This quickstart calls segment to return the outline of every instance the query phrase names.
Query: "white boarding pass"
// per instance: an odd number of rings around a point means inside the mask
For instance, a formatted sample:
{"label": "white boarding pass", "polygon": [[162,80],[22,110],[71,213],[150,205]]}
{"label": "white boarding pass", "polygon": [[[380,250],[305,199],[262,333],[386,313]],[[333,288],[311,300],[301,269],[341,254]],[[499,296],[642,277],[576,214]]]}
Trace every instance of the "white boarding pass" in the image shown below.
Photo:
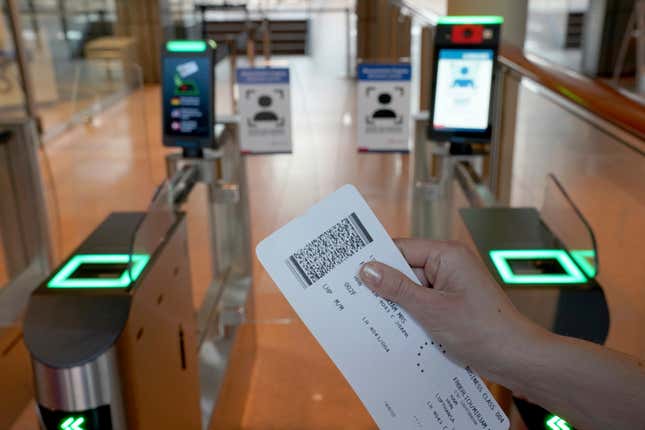
{"label": "white boarding pass", "polygon": [[262,241],[256,248],[258,258],[293,308],[348,381],[381,429],[504,430],[509,429],[509,421],[479,377],[471,370],[452,362],[446,355],[442,345],[437,344],[405,310],[393,302],[380,298],[362,284],[357,273],[364,262],[376,260],[398,269],[414,281],[418,280],[399,250],[355,187],[347,184],[312,207],[306,214],[293,220]]}

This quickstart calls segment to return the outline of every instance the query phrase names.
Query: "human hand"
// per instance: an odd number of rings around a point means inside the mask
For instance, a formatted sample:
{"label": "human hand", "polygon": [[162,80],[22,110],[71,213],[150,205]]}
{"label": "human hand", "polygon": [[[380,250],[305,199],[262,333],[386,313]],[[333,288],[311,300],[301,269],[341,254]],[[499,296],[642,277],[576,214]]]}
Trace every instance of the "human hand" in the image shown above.
{"label": "human hand", "polygon": [[469,365],[487,378],[497,382],[507,366],[513,365],[509,361],[516,350],[546,332],[520,314],[477,257],[465,246],[456,242],[415,239],[400,239],[395,242],[421,282],[421,286],[394,268],[377,262],[366,263],[361,269],[360,276],[364,283],[377,294],[402,305],[430,335],[446,349],[448,355],[463,365]]}

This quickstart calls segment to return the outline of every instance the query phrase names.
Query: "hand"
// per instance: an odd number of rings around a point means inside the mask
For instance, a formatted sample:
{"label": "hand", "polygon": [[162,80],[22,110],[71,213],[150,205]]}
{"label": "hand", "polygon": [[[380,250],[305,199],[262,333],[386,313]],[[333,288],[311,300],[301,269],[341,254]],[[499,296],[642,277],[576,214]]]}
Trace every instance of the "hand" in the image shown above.
{"label": "hand", "polygon": [[360,277],[367,286],[379,295],[402,305],[430,335],[445,348],[449,356],[461,364],[470,366],[487,378],[496,381],[504,372],[515,350],[545,332],[520,314],[500,287],[490,275],[479,259],[466,247],[456,242],[438,241],[419,239],[403,239],[395,241],[422,284],[418,285],[396,269],[377,262],[371,262],[364,265],[360,272]]}
{"label": "hand", "polygon": [[396,240],[401,251],[423,285],[417,284],[398,271],[381,263],[369,262],[362,267],[360,275],[365,284],[378,294],[403,306],[425,329],[435,340],[443,345],[449,355],[461,364],[470,366],[484,377],[503,386],[554,413],[564,417],[577,428],[594,429],[645,429],[645,389],[645,363],[635,358],[589,342],[555,335],[531,322],[519,313],[476,256],[465,247],[457,243],[416,239]]}

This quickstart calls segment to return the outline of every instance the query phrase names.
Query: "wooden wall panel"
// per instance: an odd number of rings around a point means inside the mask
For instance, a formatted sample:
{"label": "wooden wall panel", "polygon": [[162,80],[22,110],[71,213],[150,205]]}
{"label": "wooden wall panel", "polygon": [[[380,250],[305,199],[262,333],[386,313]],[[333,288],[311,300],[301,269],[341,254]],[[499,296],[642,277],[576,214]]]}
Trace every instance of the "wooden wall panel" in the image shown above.
{"label": "wooden wall panel", "polygon": [[393,5],[387,0],[358,0],[356,5],[357,21],[357,57],[364,62],[394,62],[410,56],[411,34],[411,21],[410,17],[402,15],[399,8]]}
{"label": "wooden wall panel", "polygon": [[430,85],[432,80],[432,72],[431,63],[433,52],[433,30],[428,27],[423,27],[421,35],[420,83],[419,102],[420,110],[429,110]]}
{"label": "wooden wall panel", "polygon": [[136,62],[142,67],[144,83],[160,83],[160,51],[163,41],[163,27],[167,18],[168,5],[166,0],[116,0],[117,21],[115,28],[115,35],[131,37],[135,40],[136,50]]}

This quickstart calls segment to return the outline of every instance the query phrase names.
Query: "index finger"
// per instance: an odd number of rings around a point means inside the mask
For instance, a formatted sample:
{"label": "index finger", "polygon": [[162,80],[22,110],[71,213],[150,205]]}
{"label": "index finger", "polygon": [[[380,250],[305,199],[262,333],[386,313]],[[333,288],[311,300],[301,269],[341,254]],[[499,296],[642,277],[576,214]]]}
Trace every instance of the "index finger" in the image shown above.
{"label": "index finger", "polygon": [[450,241],[435,240],[418,238],[397,238],[394,241],[409,264],[413,267],[423,267],[428,260],[437,258],[443,253],[447,252],[450,248],[454,247],[454,243]]}

